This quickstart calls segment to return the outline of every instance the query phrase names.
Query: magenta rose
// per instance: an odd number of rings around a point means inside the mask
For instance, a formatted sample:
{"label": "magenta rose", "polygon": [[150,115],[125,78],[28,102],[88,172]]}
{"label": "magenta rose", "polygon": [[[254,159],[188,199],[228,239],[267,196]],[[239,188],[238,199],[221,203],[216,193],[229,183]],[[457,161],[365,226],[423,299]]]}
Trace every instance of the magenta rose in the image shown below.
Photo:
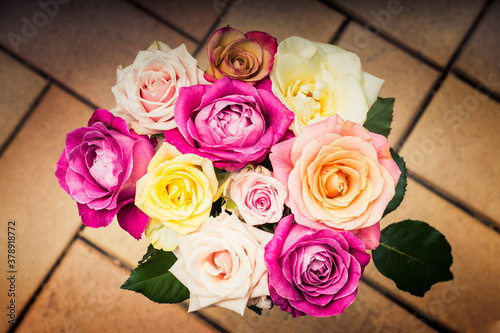
{"label": "magenta rose", "polygon": [[224,77],[212,85],[199,85],[181,88],[174,113],[176,123],[178,127],[164,132],[165,140],[176,147],[182,153],[193,153],[213,161],[214,166],[229,171],[236,171],[242,168],[247,164],[257,164],[263,161],[273,145],[282,139],[294,117],[294,113],[287,109],[271,91],[252,86],[246,83]]}
{"label": "magenta rose", "polygon": [[87,226],[96,228],[109,225],[117,214],[119,225],[135,238],[140,239],[149,218],[135,206],[135,182],[146,173],[147,167],[154,154],[154,148],[148,137],[136,134],[133,130],[129,131],[127,123],[122,118],[116,117],[106,110],[98,109],[93,114],[88,123],[88,127],[79,128],[67,134],[66,146],[57,164],[56,176],[61,186],[77,203],[82,222]]}
{"label": "magenta rose", "polygon": [[329,229],[315,230],[293,223],[293,215],[289,215],[281,220],[276,228],[273,238],[265,247],[265,261],[268,268],[270,294],[274,304],[279,306],[282,311],[290,312],[293,317],[308,315],[319,317],[333,316],[343,313],[347,306],[353,303],[357,294],[359,281],[363,273],[364,267],[370,262],[370,255],[366,253],[362,241],[349,232],[343,231],[339,232]]}

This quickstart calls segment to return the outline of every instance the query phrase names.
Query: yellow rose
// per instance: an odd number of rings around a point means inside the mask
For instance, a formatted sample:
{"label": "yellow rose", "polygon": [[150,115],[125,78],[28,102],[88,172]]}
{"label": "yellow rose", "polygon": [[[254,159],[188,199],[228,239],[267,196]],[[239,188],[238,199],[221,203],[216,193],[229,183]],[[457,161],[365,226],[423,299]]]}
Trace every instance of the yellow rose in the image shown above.
{"label": "yellow rose", "polygon": [[206,221],[210,215],[212,204],[217,198],[218,183],[211,160],[192,154],[182,154],[172,145],[164,143],[148,165],[147,174],[140,179],[137,184],[135,204],[146,214],[151,218],[146,228],[145,233],[155,248],[171,251],[177,247],[177,237],[196,231],[202,223]]}
{"label": "yellow rose", "polygon": [[313,42],[303,38],[293,36],[286,39],[280,43],[275,57],[274,66],[270,74],[272,82],[272,91],[285,105],[295,113],[295,119],[291,127],[297,136],[304,126],[323,120],[335,114],[346,120],[361,124],[365,122],[367,112],[376,99],[379,91],[384,81],[374,76],[362,71],[360,59],[356,54],[344,50],[336,46],[328,44]]}

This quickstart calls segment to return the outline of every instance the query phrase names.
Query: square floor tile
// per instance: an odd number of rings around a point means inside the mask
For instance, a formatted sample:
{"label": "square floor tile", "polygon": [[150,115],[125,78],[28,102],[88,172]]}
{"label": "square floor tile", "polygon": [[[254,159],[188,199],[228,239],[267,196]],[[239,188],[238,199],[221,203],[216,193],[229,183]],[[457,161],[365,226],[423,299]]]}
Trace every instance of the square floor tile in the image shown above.
{"label": "square floor tile", "polygon": [[[81,225],[76,205],[70,197],[61,189],[55,176],[56,164],[65,145],[65,133],[85,124],[91,114],[90,109],[59,89],[52,86],[39,105],[0,159],[0,212],[2,228],[0,232],[0,253],[7,253],[7,219],[16,219],[16,262],[18,274],[16,300],[18,314],[38,287]],[[0,290],[5,291],[8,282],[4,277],[6,260],[1,260],[2,277],[0,281]],[[2,300],[7,295],[2,292]],[[6,320],[1,320],[1,325],[5,324]]]}
{"label": "square floor tile", "polygon": [[[3,3],[0,18],[0,43],[16,52],[25,59],[100,107],[111,109],[116,104],[111,88],[116,82],[116,69],[118,65],[126,66],[132,63],[139,51],[145,49],[156,40],[160,40],[170,45],[186,44],[188,50],[193,51],[196,46],[180,35],[134,7],[125,1],[115,0],[102,1],[98,0],[82,1],[58,1],[66,5],[59,5],[57,13],[52,17],[45,15],[38,2],[24,0]],[[46,23],[40,22],[40,27],[28,34],[29,30],[22,27],[30,25],[21,20],[25,18],[28,22],[36,22],[41,17],[47,17]],[[25,38],[26,42],[18,45],[9,41],[9,32],[22,36],[33,36]]]}
{"label": "square floor tile", "polygon": [[[273,1],[259,0],[251,1],[235,1],[225,15],[217,28],[224,27],[228,25],[245,33],[256,30],[265,32],[276,38],[278,43],[290,36],[298,36],[320,42],[329,42],[341,24],[344,18],[343,16],[319,2],[307,0],[300,0],[291,2],[286,0],[277,0]],[[205,71],[208,67],[206,44],[197,56],[200,68]]]}
{"label": "square floor tile", "polygon": [[24,66],[5,53],[0,51],[0,79],[0,147],[10,135],[38,96],[42,91],[46,84],[46,80],[41,77]]}
{"label": "square floor tile", "polygon": [[150,243],[149,239],[144,234],[139,241],[134,238],[120,227],[116,219],[109,226],[102,228],[93,228],[87,227],[81,232],[82,236],[86,238],[110,254],[124,262],[130,267],[135,268],[139,260],[141,260],[144,254],[145,254]]}
{"label": "square floor tile", "polygon": [[366,21],[367,23],[363,30],[368,35],[382,31],[410,48],[444,67],[448,62],[463,39],[482,8],[485,0],[477,1],[461,0],[455,1],[449,0],[443,1],[423,0],[419,1],[403,0],[399,1],[389,0],[328,0],[337,4],[343,8]]}
{"label": "square floor tile", "polygon": [[201,41],[208,32],[212,25],[216,22],[223,11],[228,0],[203,1],[195,0],[172,1],[154,0],[135,0],[140,3],[153,12],[164,19],[171,24]]}
{"label": "square floor tile", "polygon": [[500,56],[500,34],[497,32],[500,31],[500,1],[495,1],[487,11],[485,15],[461,53],[458,58],[454,68],[459,70],[478,82],[480,85],[485,86],[493,91],[497,94],[500,94],[500,63],[498,60]]}
{"label": "square floor tile", "polygon": [[500,151],[500,104],[479,93],[475,89],[450,75],[444,82],[406,142],[402,149],[402,153],[410,170],[446,193],[459,200],[464,204],[476,210],[494,220],[500,225],[500,191],[500,182],[499,171],[500,155],[496,152]]}
{"label": "square floor tile", "polygon": [[285,332],[289,333],[296,332],[341,332],[345,333],[372,332],[436,332],[412,315],[365,284],[360,282],[358,296],[354,303],[347,308],[343,314],[333,317],[319,318],[308,316],[292,318],[290,314],[282,311],[277,306],[259,316],[248,309],[243,317],[231,311],[220,308],[212,308],[201,311],[203,314],[216,322],[231,332],[253,332],[268,333]]}
{"label": "square floor tile", "polygon": [[398,290],[393,282],[380,274],[372,263],[368,266],[365,275],[389,290],[399,298],[411,304],[447,326],[459,332],[497,332],[494,328],[499,322],[498,306],[500,302],[500,287],[498,283],[500,279],[500,234],[487,227],[415,182],[410,180],[408,186],[407,193],[402,205],[398,210],[388,215],[382,222],[382,229],[389,224],[410,218],[427,222],[445,235],[452,248],[453,262],[451,270],[454,275],[454,280],[435,284],[423,298],[417,297]]}
{"label": "square floor tile", "polygon": [[393,146],[397,144],[416,114],[435,81],[438,77],[439,73],[377,36],[370,37],[363,34],[363,29],[359,24],[351,23],[343,33],[339,42],[339,46],[359,55],[361,59],[363,70],[385,80],[379,95],[383,97],[395,97],[394,119],[389,140]]}
{"label": "square floor tile", "polygon": [[193,314],[188,314],[184,308],[176,304],[158,304],[151,301],[142,295],[134,292],[120,289],[120,285],[128,278],[128,272],[121,268],[112,264],[109,260],[87,245],[80,241],[76,241],[68,252],[61,264],[57,269],[19,327],[18,332],[116,332],[194,332],[201,333],[217,331]]}

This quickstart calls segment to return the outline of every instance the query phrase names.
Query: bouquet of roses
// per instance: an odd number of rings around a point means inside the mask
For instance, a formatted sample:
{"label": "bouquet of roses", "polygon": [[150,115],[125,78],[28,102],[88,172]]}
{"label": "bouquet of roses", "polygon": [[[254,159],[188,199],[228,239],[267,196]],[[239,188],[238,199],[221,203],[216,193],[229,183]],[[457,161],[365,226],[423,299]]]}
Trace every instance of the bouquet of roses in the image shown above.
{"label": "bouquet of roses", "polygon": [[295,316],[333,316],[341,313],[355,300],[364,268],[371,261],[370,250],[377,268],[401,289],[421,297],[435,282],[451,280],[451,248],[442,234],[424,222],[408,220],[380,229],[380,219],[397,208],[403,199],[406,186],[406,168],[403,160],[388,144],[394,99],[377,97],[383,81],[363,71],[358,56],[333,45],[314,42],[298,37],[287,38],[278,45],[276,39],[265,33],[256,31],[246,33],[227,27],[216,31],[208,43],[209,67],[204,73],[183,45],[173,49],[157,41],[148,50],[140,52],[132,65],[117,70],[117,83],[112,89],[118,103],[112,111],[96,110],[86,126],[67,134],[66,146],[57,165],[56,175],[62,188],[76,201],[83,223],[90,227],[106,227],[116,218],[121,227],[138,240],[144,234],[152,242],[143,259],[122,288],[139,292],[159,303],[175,303],[190,299],[189,312],[217,305],[243,314],[247,306],[257,311],[276,305]]}

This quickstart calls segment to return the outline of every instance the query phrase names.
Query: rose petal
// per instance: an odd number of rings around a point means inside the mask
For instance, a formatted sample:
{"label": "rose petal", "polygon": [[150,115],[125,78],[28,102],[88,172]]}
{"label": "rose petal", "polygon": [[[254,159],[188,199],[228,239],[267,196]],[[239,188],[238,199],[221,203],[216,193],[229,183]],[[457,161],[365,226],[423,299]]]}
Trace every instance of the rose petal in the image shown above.
{"label": "rose petal", "polygon": [[382,86],[385,81],[370,74],[365,72],[362,72],[362,80],[363,88],[365,92],[369,106],[371,106],[377,99],[378,94]]}
{"label": "rose petal", "polygon": [[380,234],[380,224],[379,222],[369,227],[353,230],[352,233],[356,235],[359,239],[361,239],[365,246],[367,250],[373,250],[377,248],[379,244]]}
{"label": "rose petal", "polygon": [[141,239],[142,234],[143,234],[147,224],[150,219],[147,215],[143,213],[140,209],[135,206],[134,202],[134,198],[130,198],[128,202],[124,202],[123,206],[118,210],[117,215],[117,219],[120,226],[137,240]]}
{"label": "rose petal", "polygon": [[346,75],[336,80],[336,88],[333,93],[334,108],[337,114],[344,119],[348,119],[359,124],[364,122],[369,108],[366,96],[362,86],[352,75]]}
{"label": "rose petal", "polygon": [[79,213],[82,219],[82,223],[87,226],[94,228],[105,227],[111,223],[119,208],[118,207],[110,210],[102,209],[104,210],[96,210],[92,209],[85,205],[78,203],[78,207]]}
{"label": "rose petal", "polygon": [[67,151],[68,150],[64,149],[58,161],[56,166],[56,170],[55,174],[61,187],[69,194],[70,194],[70,190],[67,184],[66,179],[66,174],[67,170],[69,167],[69,165],[67,157]]}

